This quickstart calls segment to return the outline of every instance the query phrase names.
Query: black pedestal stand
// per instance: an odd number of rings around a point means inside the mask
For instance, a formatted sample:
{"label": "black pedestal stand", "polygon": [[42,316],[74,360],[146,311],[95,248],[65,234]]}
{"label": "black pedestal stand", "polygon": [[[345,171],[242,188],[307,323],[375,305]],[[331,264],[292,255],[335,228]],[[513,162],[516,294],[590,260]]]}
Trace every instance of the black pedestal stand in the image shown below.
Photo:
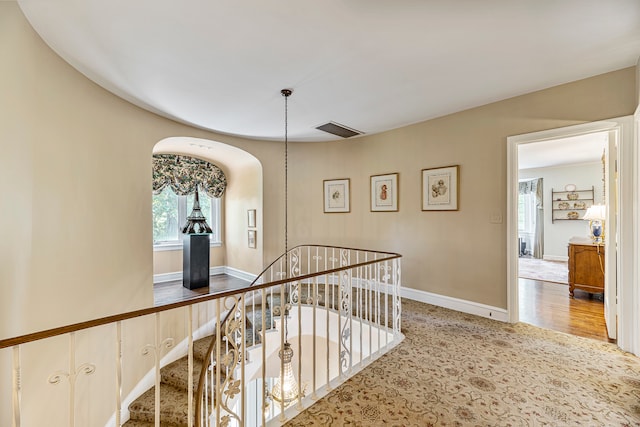
{"label": "black pedestal stand", "polygon": [[185,234],[183,237],[183,286],[188,289],[194,289],[209,286],[210,262],[210,238],[209,234]]}

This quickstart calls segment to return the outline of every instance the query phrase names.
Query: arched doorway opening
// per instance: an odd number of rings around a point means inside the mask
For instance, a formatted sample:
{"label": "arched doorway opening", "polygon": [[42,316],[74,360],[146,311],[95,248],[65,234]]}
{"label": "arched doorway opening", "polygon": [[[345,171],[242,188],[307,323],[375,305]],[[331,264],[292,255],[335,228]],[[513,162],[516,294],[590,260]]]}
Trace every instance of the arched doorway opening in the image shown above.
{"label": "arched doorway opening", "polygon": [[[224,274],[246,280],[250,280],[262,270],[263,250],[262,238],[263,208],[263,178],[262,166],[258,159],[242,149],[212,140],[188,137],[170,137],[160,141],[154,146],[153,154],[175,154],[194,157],[211,162],[220,168],[227,177],[227,187],[222,199],[201,202],[211,214],[210,219],[214,226],[214,237],[211,242],[210,261],[210,275]],[[182,242],[164,239],[163,241],[154,241],[153,260],[154,285],[182,279]],[[183,215],[174,215],[181,218],[191,211],[186,199],[177,204],[177,198],[175,204]],[[248,216],[253,216],[250,224]],[[210,292],[217,291],[211,288]]]}

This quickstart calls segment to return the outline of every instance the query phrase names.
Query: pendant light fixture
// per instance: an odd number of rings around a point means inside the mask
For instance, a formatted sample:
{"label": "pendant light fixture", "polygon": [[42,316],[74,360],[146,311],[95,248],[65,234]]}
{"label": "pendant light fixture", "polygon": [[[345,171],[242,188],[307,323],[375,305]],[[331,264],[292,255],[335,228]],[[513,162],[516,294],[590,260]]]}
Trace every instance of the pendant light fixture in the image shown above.
{"label": "pendant light fixture", "polygon": [[[298,399],[300,393],[297,380],[294,375],[292,361],[294,352],[288,340],[287,315],[289,311],[285,308],[280,310],[280,314],[282,320],[281,324],[285,332],[285,339],[279,354],[281,361],[281,368],[279,376],[271,392],[271,397],[275,400],[284,404],[285,407]],[[292,93],[292,89],[282,89],[281,93],[285,98],[285,150],[284,154],[285,160],[285,235],[285,272],[288,278],[288,98]]]}

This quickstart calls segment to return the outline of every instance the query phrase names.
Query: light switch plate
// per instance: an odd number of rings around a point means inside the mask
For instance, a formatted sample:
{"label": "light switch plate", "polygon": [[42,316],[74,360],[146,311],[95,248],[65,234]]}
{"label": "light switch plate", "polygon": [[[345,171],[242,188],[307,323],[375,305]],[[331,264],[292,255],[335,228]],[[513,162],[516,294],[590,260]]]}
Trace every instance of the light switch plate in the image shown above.
{"label": "light switch plate", "polygon": [[490,215],[490,222],[494,224],[501,224],[503,221],[502,214],[498,212],[495,212]]}

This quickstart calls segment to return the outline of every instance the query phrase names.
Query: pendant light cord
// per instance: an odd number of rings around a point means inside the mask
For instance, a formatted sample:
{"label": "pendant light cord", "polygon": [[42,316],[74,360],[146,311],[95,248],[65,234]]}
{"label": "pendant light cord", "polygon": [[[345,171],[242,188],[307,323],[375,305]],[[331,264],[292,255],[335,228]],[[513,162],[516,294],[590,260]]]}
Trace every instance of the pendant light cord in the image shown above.
{"label": "pendant light cord", "polygon": [[[292,94],[292,90],[288,89],[282,89],[281,92],[285,99],[285,151],[284,155],[285,171],[285,175],[284,179],[285,183],[285,248],[285,259],[288,259],[287,252],[288,254],[288,97]],[[288,276],[288,270],[287,272],[287,278]]]}
{"label": "pendant light cord", "polygon": [[[281,93],[285,98],[285,150],[284,148],[285,178],[284,180],[285,184],[285,241],[285,277],[289,279],[288,244],[288,97],[292,94],[292,90],[288,89],[282,89]],[[286,344],[288,341],[288,326],[286,308],[281,314],[284,318],[285,340]]]}

